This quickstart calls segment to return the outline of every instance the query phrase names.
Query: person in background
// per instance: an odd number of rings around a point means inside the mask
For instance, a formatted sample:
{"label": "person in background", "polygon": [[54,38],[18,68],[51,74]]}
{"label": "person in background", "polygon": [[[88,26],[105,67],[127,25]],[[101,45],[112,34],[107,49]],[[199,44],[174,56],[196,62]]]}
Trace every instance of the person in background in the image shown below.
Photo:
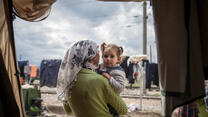
{"label": "person in background", "polygon": [[[103,64],[100,65],[98,71],[97,71],[98,73],[103,75],[108,80],[110,84],[119,95],[124,89],[125,87],[125,81],[126,75],[124,70],[120,65],[121,60],[121,56],[123,52],[123,48],[114,44],[107,44],[103,43],[101,44],[101,48],[102,54]],[[113,107],[109,104],[108,106],[111,113],[114,117],[120,116],[119,115]]]}
{"label": "person in background", "polygon": [[129,56],[121,56],[122,61],[120,65],[124,70],[126,75],[126,79],[128,79],[129,72],[128,69],[128,64]]}
{"label": "person in background", "polygon": [[77,117],[112,117],[108,109],[107,103],[109,104],[121,115],[127,114],[127,107],[125,103],[122,99],[112,88],[108,82],[108,80],[101,75],[98,74],[94,71],[98,68],[99,62],[99,50],[98,46],[95,42],[88,40],[82,40],[84,41],[79,41],[72,45],[68,50],[61,64],[58,76],[57,89],[58,99],[63,101],[65,111],[69,114],[73,113]]}

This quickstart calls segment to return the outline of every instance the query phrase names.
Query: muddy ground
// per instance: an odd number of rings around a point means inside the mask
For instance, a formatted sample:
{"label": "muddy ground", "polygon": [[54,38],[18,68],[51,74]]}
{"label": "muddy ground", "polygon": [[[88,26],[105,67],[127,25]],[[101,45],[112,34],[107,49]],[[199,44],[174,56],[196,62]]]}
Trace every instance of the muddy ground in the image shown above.
{"label": "muddy ground", "polygon": [[[129,111],[134,107],[132,106],[130,107],[129,110],[128,115],[121,116],[124,117],[161,117],[161,104],[160,93],[158,89],[154,89],[150,91],[148,89],[146,95],[150,97],[144,97],[141,101],[141,98],[139,98],[139,88],[136,88],[132,89],[126,88],[122,94],[123,99],[129,107],[129,105],[136,105],[136,108],[137,106],[139,110]],[[42,114],[43,117],[75,117],[71,115],[71,116],[65,114],[64,109],[63,111],[62,103],[57,100],[57,96],[55,92],[56,90],[56,88],[52,88],[46,87],[45,86],[40,88],[41,92],[41,97],[43,100],[42,105],[45,109],[43,113]]]}

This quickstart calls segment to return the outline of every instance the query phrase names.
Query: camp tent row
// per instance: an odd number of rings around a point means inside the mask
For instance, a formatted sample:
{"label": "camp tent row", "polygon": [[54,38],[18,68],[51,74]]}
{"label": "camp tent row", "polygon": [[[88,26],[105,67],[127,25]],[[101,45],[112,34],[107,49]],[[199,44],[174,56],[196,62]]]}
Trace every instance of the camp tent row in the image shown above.
{"label": "camp tent row", "polygon": [[[154,20],[157,44],[158,58],[159,71],[161,91],[165,97],[164,110],[164,116],[170,116],[173,109],[181,105],[186,104],[204,96],[205,95],[204,86],[204,79],[207,78],[208,66],[208,13],[207,15],[208,7],[208,0],[152,0],[151,2],[153,8]],[[12,6],[16,10],[15,14],[25,20],[34,21],[44,19],[50,11],[50,6],[56,1],[52,0],[35,0],[36,2],[32,0],[0,0],[0,72],[0,76],[1,80],[0,85],[1,94],[0,103],[0,117],[24,117],[25,115],[22,100],[20,83],[18,79],[19,77],[17,65],[15,45],[14,40],[12,20],[13,20],[12,11]],[[32,7],[34,3],[40,3],[40,6]],[[141,0],[132,0],[140,2]],[[122,0],[125,1],[133,1],[131,0]],[[111,1],[109,0],[101,0],[104,1]],[[121,0],[113,0],[116,1],[123,1]]]}

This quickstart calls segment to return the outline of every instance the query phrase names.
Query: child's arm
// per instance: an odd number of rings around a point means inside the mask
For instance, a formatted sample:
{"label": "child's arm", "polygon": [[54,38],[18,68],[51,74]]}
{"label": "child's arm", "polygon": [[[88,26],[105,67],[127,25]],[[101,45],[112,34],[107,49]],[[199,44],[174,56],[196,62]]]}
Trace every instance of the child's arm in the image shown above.
{"label": "child's arm", "polygon": [[120,70],[114,70],[110,73],[112,74],[110,75],[107,73],[103,73],[103,76],[107,78],[112,86],[118,94],[119,93],[120,93],[124,90],[125,86],[125,72]]}
{"label": "child's arm", "polygon": [[109,80],[111,79],[111,77],[108,73],[104,72],[103,71],[102,75]]}

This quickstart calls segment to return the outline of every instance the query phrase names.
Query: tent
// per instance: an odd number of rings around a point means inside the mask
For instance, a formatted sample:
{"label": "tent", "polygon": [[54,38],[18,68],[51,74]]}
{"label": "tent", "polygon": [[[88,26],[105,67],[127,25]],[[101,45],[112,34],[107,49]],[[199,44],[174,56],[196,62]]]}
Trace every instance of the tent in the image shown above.
{"label": "tent", "polygon": [[[204,79],[207,78],[208,66],[208,20],[208,0],[152,0],[155,27],[158,51],[158,60],[160,80],[161,88],[165,97],[165,116],[170,116],[173,109],[181,105],[188,103],[204,96],[205,95],[204,86]],[[12,21],[13,17],[12,12],[12,2],[15,10],[16,10],[15,14],[24,19],[31,21],[41,20],[47,17],[46,13],[50,12],[50,7],[54,0],[12,0],[0,0],[0,65],[0,76],[1,80],[0,85],[1,94],[0,103],[0,117],[21,117],[25,116],[22,102],[21,87],[18,79],[19,75],[17,67],[15,46],[13,32]],[[32,7],[37,3],[41,3],[42,5],[36,7]],[[141,0],[122,0],[125,1],[143,1]],[[45,5],[48,1],[49,5]],[[112,1],[110,0],[102,0],[105,1]],[[120,0],[113,0],[116,1]]]}
{"label": "tent", "polygon": [[205,91],[204,80],[207,79],[208,67],[208,21],[208,1],[206,0],[152,0],[153,13],[154,17],[155,31],[157,43],[158,57],[159,74],[161,87],[162,92],[165,97],[164,105],[165,109],[163,110],[166,116],[171,116],[171,112],[177,107],[194,101],[205,96]]}
{"label": "tent", "polygon": [[[0,79],[1,77],[0,86],[1,95],[0,98],[0,117],[25,117],[25,113],[23,105],[22,92],[19,79],[19,73],[16,54],[14,36],[13,30],[13,26],[12,22],[14,17],[14,14],[18,15],[21,18],[30,21],[42,20],[42,19],[46,18],[49,13],[51,6],[55,1],[56,0],[12,0],[0,0]],[[13,11],[13,7],[17,11],[15,12]]]}

